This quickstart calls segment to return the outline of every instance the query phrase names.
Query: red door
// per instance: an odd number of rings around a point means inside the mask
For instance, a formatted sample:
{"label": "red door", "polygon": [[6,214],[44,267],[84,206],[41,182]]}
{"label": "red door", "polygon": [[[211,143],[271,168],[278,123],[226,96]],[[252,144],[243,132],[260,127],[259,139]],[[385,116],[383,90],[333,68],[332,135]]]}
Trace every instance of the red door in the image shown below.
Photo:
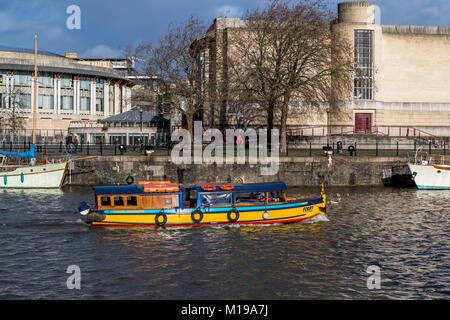
{"label": "red door", "polygon": [[356,113],[355,116],[355,133],[369,134],[372,133],[372,114],[370,113]]}

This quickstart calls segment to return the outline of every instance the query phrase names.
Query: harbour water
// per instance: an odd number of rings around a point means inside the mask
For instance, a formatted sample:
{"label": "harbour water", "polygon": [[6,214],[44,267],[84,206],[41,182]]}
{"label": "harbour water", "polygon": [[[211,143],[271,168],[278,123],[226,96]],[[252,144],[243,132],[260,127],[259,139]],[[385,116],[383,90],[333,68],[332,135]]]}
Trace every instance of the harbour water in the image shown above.
{"label": "harbour water", "polygon": [[[448,299],[450,295],[449,201],[450,191],[420,191],[413,189],[388,189],[375,187],[355,188],[331,188],[327,190],[328,210],[326,218],[307,223],[271,226],[203,227],[166,229],[144,228],[92,228],[83,223],[76,209],[80,201],[94,202],[91,188],[72,188],[60,191],[0,190],[0,299],[255,299],[283,300],[288,299]],[[368,266],[380,267],[380,289],[368,289]],[[76,265],[80,271],[80,289],[69,289],[66,282],[73,273],[67,273],[68,267]],[[311,196],[320,194],[320,188],[298,188],[289,190],[289,196]]]}

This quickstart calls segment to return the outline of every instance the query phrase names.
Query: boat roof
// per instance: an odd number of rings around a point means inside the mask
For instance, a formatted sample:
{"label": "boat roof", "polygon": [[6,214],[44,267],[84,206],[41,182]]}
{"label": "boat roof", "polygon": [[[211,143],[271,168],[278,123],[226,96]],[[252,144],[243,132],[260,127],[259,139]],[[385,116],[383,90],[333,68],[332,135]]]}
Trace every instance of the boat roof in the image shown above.
{"label": "boat roof", "polygon": [[[236,184],[229,184],[235,188],[227,192],[259,192],[280,191],[287,190],[287,185],[283,182],[268,182],[266,183],[258,183]],[[180,187],[195,188],[200,188],[205,185],[211,185],[216,187],[216,190],[212,191],[206,191],[202,190],[202,192],[218,192],[216,191],[226,192],[220,189],[220,186],[225,184],[207,183],[201,183],[203,184],[184,185],[180,185]]]}
{"label": "boat roof", "polygon": [[135,194],[139,194],[143,193],[143,187],[139,185],[133,185],[129,186],[112,186],[94,187],[94,190],[95,194],[106,195],[122,195]]}
{"label": "boat roof", "polygon": [[[280,191],[287,190],[287,185],[283,182],[269,182],[267,183],[258,183],[236,184],[231,184],[234,188],[229,191],[224,191],[220,189],[221,184],[210,183],[206,183],[186,185],[179,185],[180,188],[184,188],[199,189],[204,185],[212,185],[216,187],[216,190],[212,191],[207,191],[201,190],[201,192],[261,192]],[[104,195],[120,195],[137,194],[141,194],[145,193],[143,185],[132,185],[128,186],[110,186],[94,187],[95,194]]]}

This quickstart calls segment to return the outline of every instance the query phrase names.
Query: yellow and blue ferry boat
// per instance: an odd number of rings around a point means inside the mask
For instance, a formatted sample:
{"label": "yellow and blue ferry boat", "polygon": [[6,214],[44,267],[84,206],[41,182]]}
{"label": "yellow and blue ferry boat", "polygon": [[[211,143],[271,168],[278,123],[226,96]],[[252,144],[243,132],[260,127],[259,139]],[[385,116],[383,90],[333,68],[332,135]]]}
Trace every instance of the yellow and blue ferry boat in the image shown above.
{"label": "yellow and blue ferry boat", "polygon": [[250,224],[268,224],[291,223],[309,219],[326,212],[326,197],[323,186],[321,196],[315,199],[304,199],[288,198],[286,194],[287,188],[286,184],[282,182],[239,184],[199,184],[181,185],[165,181],[150,181],[131,186],[117,186],[95,187],[95,204],[89,205],[85,202],[80,203],[79,212],[86,218],[86,222],[94,226],[194,226],[217,225]]}

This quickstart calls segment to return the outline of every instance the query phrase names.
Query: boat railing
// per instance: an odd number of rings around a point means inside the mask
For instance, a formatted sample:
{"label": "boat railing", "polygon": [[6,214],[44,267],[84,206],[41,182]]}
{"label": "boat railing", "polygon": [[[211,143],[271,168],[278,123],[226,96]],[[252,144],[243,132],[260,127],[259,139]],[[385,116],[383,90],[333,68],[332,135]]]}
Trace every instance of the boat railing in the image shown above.
{"label": "boat railing", "polygon": [[446,155],[440,155],[430,154],[426,152],[418,150],[415,152],[409,152],[408,155],[408,162],[412,164],[421,165],[437,164],[444,165],[450,165],[450,156]]}
{"label": "boat railing", "polygon": [[429,164],[435,164],[446,165],[450,165],[450,156],[444,155],[439,155],[429,154],[428,157]]}

